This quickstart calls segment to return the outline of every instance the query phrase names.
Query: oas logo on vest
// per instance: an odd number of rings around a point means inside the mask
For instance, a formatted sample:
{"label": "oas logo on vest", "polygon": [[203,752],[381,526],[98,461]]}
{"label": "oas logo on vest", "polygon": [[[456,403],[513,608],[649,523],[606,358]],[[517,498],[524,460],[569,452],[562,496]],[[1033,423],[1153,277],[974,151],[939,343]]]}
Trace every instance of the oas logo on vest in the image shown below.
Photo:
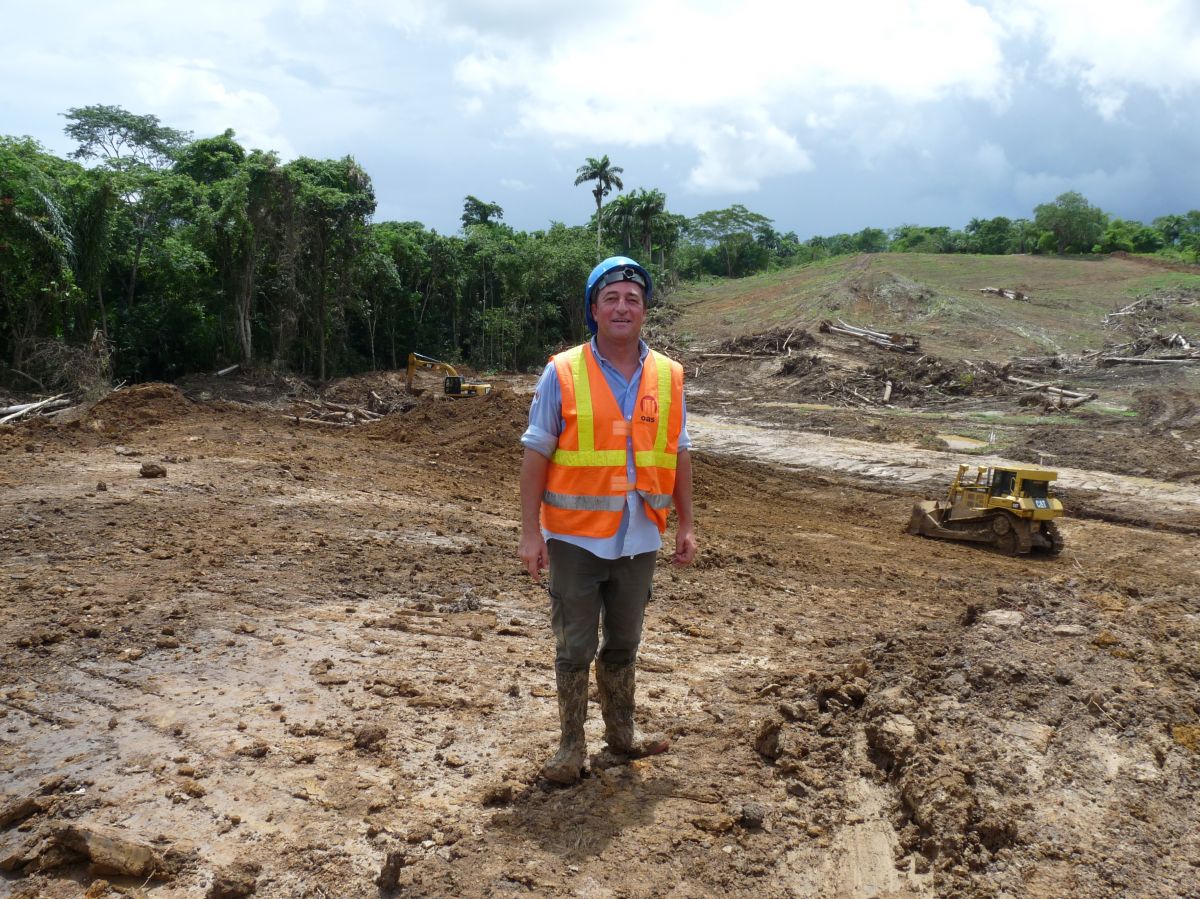
{"label": "oas logo on vest", "polygon": [[656,423],[659,409],[657,400],[651,396],[643,396],[640,401],[640,420],[647,423]]}

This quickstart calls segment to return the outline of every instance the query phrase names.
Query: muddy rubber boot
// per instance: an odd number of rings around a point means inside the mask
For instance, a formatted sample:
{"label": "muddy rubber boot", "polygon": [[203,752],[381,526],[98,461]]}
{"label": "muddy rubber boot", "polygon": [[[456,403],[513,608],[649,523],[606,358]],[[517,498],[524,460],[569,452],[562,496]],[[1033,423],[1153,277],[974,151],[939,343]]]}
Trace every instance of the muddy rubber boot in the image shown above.
{"label": "muddy rubber boot", "polygon": [[562,784],[573,784],[579,781],[586,759],[586,741],[584,728],[587,712],[589,670],[575,672],[556,672],[556,679],[560,725],[560,745],[558,751],[543,767],[541,773],[547,780]]}
{"label": "muddy rubber boot", "polygon": [[598,691],[605,727],[605,739],[609,749],[614,754],[637,758],[659,754],[667,751],[671,742],[664,734],[641,734],[634,723],[635,665],[610,665],[596,661]]}

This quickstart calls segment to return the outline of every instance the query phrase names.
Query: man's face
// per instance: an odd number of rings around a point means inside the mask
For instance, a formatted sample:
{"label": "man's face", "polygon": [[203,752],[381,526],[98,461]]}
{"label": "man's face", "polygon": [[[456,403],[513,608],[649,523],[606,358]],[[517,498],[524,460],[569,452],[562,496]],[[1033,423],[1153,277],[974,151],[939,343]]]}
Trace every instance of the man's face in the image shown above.
{"label": "man's face", "polygon": [[640,285],[631,281],[620,281],[603,287],[592,304],[592,313],[597,325],[598,336],[611,340],[622,341],[639,337],[645,314],[644,292]]}

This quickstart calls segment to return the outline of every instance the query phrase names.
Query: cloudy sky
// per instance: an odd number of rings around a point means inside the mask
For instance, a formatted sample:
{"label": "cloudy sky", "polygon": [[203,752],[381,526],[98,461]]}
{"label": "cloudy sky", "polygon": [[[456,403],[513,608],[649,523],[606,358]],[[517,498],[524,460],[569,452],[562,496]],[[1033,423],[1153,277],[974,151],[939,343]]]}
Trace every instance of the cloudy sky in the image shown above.
{"label": "cloudy sky", "polygon": [[5,51],[0,56],[0,133],[31,135],[56,153],[70,152],[60,113],[76,105],[115,104],[205,137],[233,127],[242,143],[292,156],[356,157],[373,177],[379,203],[376,219],[420,220],[444,232],[456,230],[465,194],[500,203],[510,224],[525,229],[586,221],[593,201],[587,187],[573,187],[574,170],[588,157],[607,153],[624,171],[625,186],[661,188],[672,211],[689,215],[739,202],[803,237],[910,223],[962,226],[973,216],[1030,216],[1034,206],[1073,188],[1115,216],[1144,219],[1200,207],[1200,2],[1196,0],[848,0],[842,1],[617,0],[589,5],[549,0],[291,0],[209,0],[186,4],[129,0],[41,0],[5,6]]}

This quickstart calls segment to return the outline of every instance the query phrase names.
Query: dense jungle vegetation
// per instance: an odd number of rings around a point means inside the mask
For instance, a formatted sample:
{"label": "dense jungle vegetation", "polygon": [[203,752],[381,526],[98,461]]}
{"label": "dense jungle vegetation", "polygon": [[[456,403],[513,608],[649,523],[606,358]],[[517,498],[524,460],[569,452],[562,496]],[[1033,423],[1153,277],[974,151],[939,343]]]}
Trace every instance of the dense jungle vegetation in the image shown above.
{"label": "dense jungle vegetation", "polygon": [[974,219],[962,230],[912,225],[801,239],[740,204],[688,218],[668,211],[666,195],[654,188],[623,191],[622,170],[603,155],[579,166],[576,185],[591,185],[596,206],[587,225],[552,224],[544,230],[521,232],[503,223],[503,208],[471,195],[464,199],[459,233],[442,235],[418,222],[373,221],[376,199],[369,174],[351,158],[281,160],[275,153],[244,149],[232,131],[202,139],[115,106],[90,106],[67,111],[65,131],[78,148],[63,160],[27,137],[0,136],[0,382],[46,389],[62,386],[80,356],[100,361],[107,376],[129,380],[167,379],[236,362],[296,373],[318,380],[375,367],[400,367],[411,349],[486,370],[523,369],[542,364],[549,349],[583,334],[581,286],[598,257],[624,251],[646,263],[662,289],[698,277],[731,277],[853,253],[1155,253],[1200,261],[1200,210],[1157,218],[1150,225],[1110,217],[1074,191],[1037,207],[1030,219]]}

